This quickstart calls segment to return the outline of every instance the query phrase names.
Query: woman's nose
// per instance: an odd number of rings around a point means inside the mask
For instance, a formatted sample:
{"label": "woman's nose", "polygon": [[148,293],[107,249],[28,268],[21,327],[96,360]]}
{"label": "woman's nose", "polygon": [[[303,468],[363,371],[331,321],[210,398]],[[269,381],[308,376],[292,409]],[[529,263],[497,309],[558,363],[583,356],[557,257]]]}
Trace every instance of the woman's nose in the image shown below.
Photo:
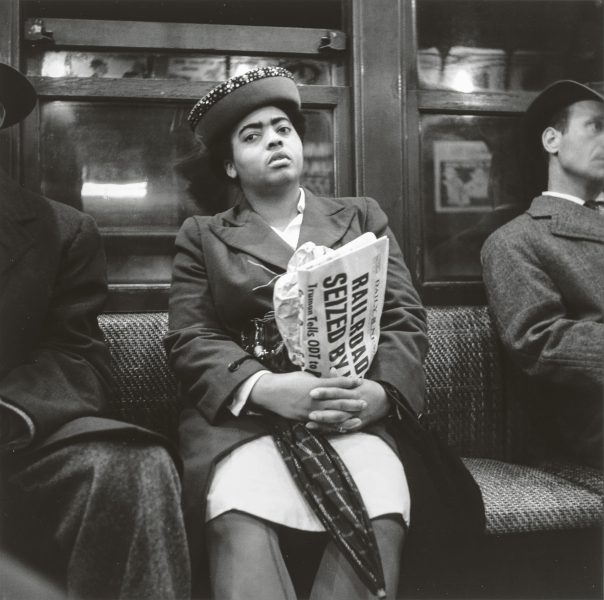
{"label": "woman's nose", "polygon": [[281,139],[276,132],[272,132],[268,135],[268,138],[267,143],[269,148],[277,147],[282,145],[282,141]]}

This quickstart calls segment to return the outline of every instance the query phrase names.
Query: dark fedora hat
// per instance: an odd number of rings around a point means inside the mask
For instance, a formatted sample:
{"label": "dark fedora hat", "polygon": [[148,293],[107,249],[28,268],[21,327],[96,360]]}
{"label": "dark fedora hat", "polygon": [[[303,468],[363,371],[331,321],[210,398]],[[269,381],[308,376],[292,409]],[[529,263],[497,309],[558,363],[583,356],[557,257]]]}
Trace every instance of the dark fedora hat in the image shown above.
{"label": "dark fedora hat", "polygon": [[537,147],[541,146],[541,136],[553,116],[563,109],[579,101],[592,100],[604,102],[604,96],[588,86],[572,80],[560,80],[545,88],[530,104],[525,114],[525,132],[529,143]]}
{"label": "dark fedora hat", "polygon": [[222,134],[228,131],[249,113],[264,106],[274,105],[285,109],[299,109],[301,105],[300,95],[292,73],[281,67],[271,66],[256,68],[222,82],[213,88],[195,104],[188,117],[189,124],[207,148]]}
{"label": "dark fedora hat", "polygon": [[3,106],[5,111],[5,117],[0,126],[0,130],[17,123],[26,117],[33,109],[36,103],[37,96],[33,86],[25,76],[17,70],[6,64],[0,62],[0,102]]}

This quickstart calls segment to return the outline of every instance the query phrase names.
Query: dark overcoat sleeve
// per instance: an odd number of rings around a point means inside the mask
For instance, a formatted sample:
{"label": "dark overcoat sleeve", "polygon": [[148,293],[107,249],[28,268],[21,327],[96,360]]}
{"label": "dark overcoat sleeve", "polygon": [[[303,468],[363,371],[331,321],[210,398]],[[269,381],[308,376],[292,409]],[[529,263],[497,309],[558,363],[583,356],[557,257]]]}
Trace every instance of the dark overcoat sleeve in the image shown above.
{"label": "dark overcoat sleeve", "polygon": [[[577,318],[571,312],[568,300],[564,299],[552,273],[545,269],[540,254],[543,243],[530,228],[518,229],[509,227],[495,232],[485,243],[482,250],[483,275],[489,304],[499,336],[513,361],[527,374],[547,382],[549,386],[570,385],[577,390],[599,395],[604,387],[604,324],[594,305],[593,318]],[[577,261],[574,268],[581,270],[581,263]]]}
{"label": "dark overcoat sleeve", "polygon": [[[169,331],[164,341],[170,364],[177,376],[184,398],[195,405],[210,423],[216,423],[222,415],[226,405],[230,402],[237,387],[252,374],[264,368],[261,364],[245,353],[229,333],[229,327],[219,317],[215,302],[234,302],[238,299],[225,295],[221,288],[221,271],[229,270],[229,251],[221,242],[214,240],[212,232],[207,227],[207,219],[202,217],[191,217],[185,221],[176,239],[176,252],[173,266],[169,308]],[[212,276],[214,283],[213,290],[210,280]],[[233,364],[238,366],[234,369],[228,366]],[[206,257],[206,251],[210,253],[211,257]],[[218,247],[223,254],[217,252]]]}
{"label": "dark overcoat sleeve", "polygon": [[[25,358],[6,372],[0,381],[0,396],[4,401],[21,409],[33,420],[37,440],[75,418],[100,414],[106,409],[108,396],[113,390],[109,355],[97,322],[97,317],[106,299],[107,291],[105,258],[99,232],[92,218],[69,208],[52,210],[52,215],[40,230],[38,265],[18,265],[22,269],[45,269],[47,265],[52,265],[53,272],[38,275],[43,282],[48,278],[48,289],[36,288],[35,282],[23,283],[21,302],[28,308],[9,311],[36,323],[36,338],[25,351]],[[7,309],[2,318],[14,318]],[[27,296],[29,294],[40,295],[40,298]],[[27,343],[18,339],[15,344]]]}

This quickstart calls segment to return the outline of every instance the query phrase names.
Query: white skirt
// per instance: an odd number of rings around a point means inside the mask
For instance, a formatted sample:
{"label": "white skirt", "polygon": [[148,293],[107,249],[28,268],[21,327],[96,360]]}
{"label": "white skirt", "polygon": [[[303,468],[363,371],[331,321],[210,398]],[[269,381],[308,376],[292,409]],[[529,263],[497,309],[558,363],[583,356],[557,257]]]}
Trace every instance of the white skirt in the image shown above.
{"label": "white skirt", "polygon": [[[237,510],[292,528],[309,531],[324,531],[324,528],[302,495],[277,449],[272,437],[267,435],[254,440],[239,447],[218,462],[210,485],[205,518],[206,522],[228,511]],[[329,441],[345,463],[359,490],[371,519],[386,514],[400,513],[408,526],[410,522],[410,498],[403,465],[389,446],[377,436],[360,432],[356,433],[328,436]]]}

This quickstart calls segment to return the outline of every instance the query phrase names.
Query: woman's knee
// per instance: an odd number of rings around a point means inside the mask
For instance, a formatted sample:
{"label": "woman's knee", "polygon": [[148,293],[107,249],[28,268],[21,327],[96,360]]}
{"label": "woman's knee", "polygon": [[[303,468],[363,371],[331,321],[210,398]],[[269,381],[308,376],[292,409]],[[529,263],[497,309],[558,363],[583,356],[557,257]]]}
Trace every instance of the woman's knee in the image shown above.
{"label": "woman's knee", "polygon": [[255,552],[267,553],[267,549],[278,545],[278,536],[275,527],[259,518],[237,511],[228,511],[209,521],[206,525],[206,532],[207,542],[210,548],[218,546],[231,548],[234,552],[245,553],[248,557],[253,556]]}

